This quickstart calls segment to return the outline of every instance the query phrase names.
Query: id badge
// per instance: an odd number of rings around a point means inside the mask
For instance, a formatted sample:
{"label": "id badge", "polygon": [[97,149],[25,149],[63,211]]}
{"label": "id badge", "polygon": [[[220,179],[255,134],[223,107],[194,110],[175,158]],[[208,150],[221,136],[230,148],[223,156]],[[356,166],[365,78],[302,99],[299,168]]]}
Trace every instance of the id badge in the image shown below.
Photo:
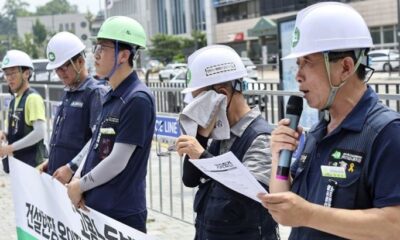
{"label": "id badge", "polygon": [[345,179],[346,177],[346,171],[344,167],[338,166],[331,166],[323,165],[322,164],[321,169],[322,176],[326,177],[335,178],[341,178]]}

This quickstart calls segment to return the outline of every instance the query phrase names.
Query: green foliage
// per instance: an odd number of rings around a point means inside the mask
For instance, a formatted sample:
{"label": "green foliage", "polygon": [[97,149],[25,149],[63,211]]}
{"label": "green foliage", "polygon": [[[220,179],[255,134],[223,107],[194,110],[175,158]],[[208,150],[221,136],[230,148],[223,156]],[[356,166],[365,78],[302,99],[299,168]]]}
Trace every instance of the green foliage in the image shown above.
{"label": "green foliage", "polygon": [[15,38],[12,41],[12,49],[18,49],[27,53],[33,59],[35,59],[43,56],[40,53],[38,46],[34,43],[34,39],[33,35],[29,33],[24,35],[24,39],[22,40]]}
{"label": "green foliage", "polygon": [[76,5],[70,5],[68,1],[66,0],[53,0],[49,2],[42,6],[37,7],[37,10],[36,15],[40,16],[47,15],[53,15],[71,13],[76,13],[78,12],[77,7]]}
{"label": "green foliage", "polygon": [[151,38],[152,46],[153,47],[149,48],[149,52],[152,57],[161,61],[164,63],[167,63],[172,61],[175,55],[179,54],[182,50],[183,43],[182,38],[177,36],[171,35],[161,34],[157,34]]}
{"label": "green foliage", "polygon": [[32,27],[33,37],[34,43],[40,46],[43,46],[45,41],[47,37],[47,32],[45,26],[38,20],[40,19],[36,19],[36,21],[34,25]]}
{"label": "green foliage", "polygon": [[196,50],[201,48],[207,46],[207,39],[205,33],[201,31],[196,30],[192,32],[191,35],[193,39],[195,47]]}
{"label": "green foliage", "polygon": [[192,39],[174,35],[160,34],[155,35],[151,39],[152,45],[149,49],[149,52],[152,58],[159,60],[166,64],[170,62],[185,62],[187,57],[193,52],[198,49],[206,45],[206,39],[205,34],[199,31],[193,31],[192,34]]}
{"label": "green foliage", "polygon": [[23,0],[7,0],[3,7],[3,10],[1,11],[0,18],[0,34],[6,34],[14,36],[17,34],[16,21],[17,17],[32,16],[33,14],[26,9],[30,5],[26,2],[21,1]]}

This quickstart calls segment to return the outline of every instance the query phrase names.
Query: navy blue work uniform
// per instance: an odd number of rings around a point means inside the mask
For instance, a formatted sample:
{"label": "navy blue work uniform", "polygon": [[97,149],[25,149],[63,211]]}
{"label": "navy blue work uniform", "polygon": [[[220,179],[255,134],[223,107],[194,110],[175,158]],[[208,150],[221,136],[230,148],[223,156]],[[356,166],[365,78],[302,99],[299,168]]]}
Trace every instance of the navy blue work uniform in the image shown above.
{"label": "navy blue work uniform", "polygon": [[[194,209],[197,214],[195,226],[196,228],[195,240],[233,240],[237,239],[256,240],[275,240],[280,238],[277,235],[277,224],[269,213],[260,203],[253,200],[226,187],[214,180],[209,178],[198,170],[189,162],[185,158],[183,182],[188,186],[193,182],[200,181],[199,188],[194,201]],[[230,149],[237,158],[242,161],[246,152],[259,134],[270,134],[271,129],[266,121],[260,115],[251,122],[241,136],[235,139]],[[202,154],[200,158],[210,157],[220,155],[220,151],[221,141],[213,140],[209,148]],[[206,145],[207,139],[198,135],[197,138],[202,146]],[[198,178],[202,176],[200,180],[193,178]],[[268,186],[264,187],[268,190]]]}
{"label": "navy blue work uniform", "polygon": [[96,125],[89,152],[81,173],[81,177],[85,175],[98,165],[101,161],[109,155],[115,143],[120,143],[136,145],[136,149],[131,156],[125,169],[110,181],[104,184],[85,192],[84,197],[86,205],[108,216],[126,224],[132,227],[145,232],[145,223],[147,214],[146,205],[145,188],[146,180],[147,166],[155,124],[155,109],[153,96],[149,89],[139,80],[135,72],[132,72],[115,90],[111,90],[106,94],[101,114]]}
{"label": "navy blue work uniform", "polygon": [[[38,94],[37,91],[29,87],[23,94],[19,102],[17,107],[15,107],[15,98],[12,99],[10,103],[8,118],[9,119],[8,130],[8,139],[9,145],[23,138],[31,132],[33,131],[33,127],[26,124],[25,117],[25,104],[29,95],[32,94]],[[35,167],[43,162],[44,158],[47,157],[47,152],[44,144],[43,139],[33,145],[19,150],[14,152],[13,155],[16,158],[33,167]],[[9,173],[8,162],[8,157],[3,162],[5,171]]]}
{"label": "navy blue work uniform", "polygon": [[[400,115],[380,104],[376,94],[369,86],[360,101],[340,125],[332,132],[327,135],[327,121],[322,120],[308,133],[303,151],[299,158],[292,166],[291,173],[293,178],[292,191],[308,201],[328,207],[347,209],[360,209],[379,208],[400,205],[400,182],[398,178],[398,169],[400,169],[400,162],[398,156],[398,149],[400,149]],[[322,239],[326,240],[343,238],[313,229],[304,227],[293,228],[289,240],[310,239]],[[321,165],[330,166],[339,166],[345,168],[346,177],[333,177],[322,173]]]}
{"label": "navy blue work uniform", "polygon": [[59,167],[63,166],[69,162],[79,153],[86,143],[92,136],[92,128],[101,110],[101,101],[106,92],[107,88],[92,77],[88,77],[85,81],[81,83],[78,89],[74,90],[66,89],[61,104],[57,109],[53,124],[53,129],[50,144],[50,150],[47,174],[52,175]]}

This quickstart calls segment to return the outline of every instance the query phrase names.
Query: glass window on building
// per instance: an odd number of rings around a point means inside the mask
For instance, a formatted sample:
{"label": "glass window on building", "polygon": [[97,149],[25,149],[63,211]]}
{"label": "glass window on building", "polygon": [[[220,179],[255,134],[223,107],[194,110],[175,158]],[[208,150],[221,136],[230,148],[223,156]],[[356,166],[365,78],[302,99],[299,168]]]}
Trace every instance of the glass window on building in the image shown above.
{"label": "glass window on building", "polygon": [[236,4],[233,4],[220,7],[217,8],[217,22],[220,23],[233,21],[241,19],[242,16],[245,15],[247,16],[247,7],[245,11],[244,8],[244,3],[240,3]]}
{"label": "glass window on building", "polygon": [[65,25],[65,30],[67,31],[71,30],[69,28],[69,24],[67,22]]}
{"label": "glass window on building", "polygon": [[373,44],[381,44],[382,40],[381,42],[380,28],[378,27],[372,27],[374,28],[370,28],[370,31],[373,42]]}
{"label": "glass window on building", "polygon": [[184,6],[184,1],[182,0],[171,0],[172,23],[173,29],[173,34],[181,34],[186,33],[186,26]]}
{"label": "glass window on building", "polygon": [[384,26],[383,29],[383,43],[393,43],[395,42],[395,38],[394,36],[396,31],[395,30],[395,26]]}
{"label": "glass window on building", "polygon": [[205,31],[206,29],[205,12],[204,5],[204,1],[202,0],[194,0],[193,3],[193,13],[194,11],[193,18],[194,18],[192,22],[193,22],[193,28],[196,30]]}
{"label": "glass window on building", "polygon": [[248,18],[255,18],[260,16],[260,2],[259,0],[255,0],[253,1],[249,1],[247,5],[248,7]]}
{"label": "glass window on building", "polygon": [[165,0],[157,0],[157,8],[158,24],[159,32],[162,33],[167,34],[168,32],[167,18],[166,9]]}
{"label": "glass window on building", "polygon": [[71,32],[74,33],[75,33],[75,23],[71,23]]}
{"label": "glass window on building", "polygon": [[60,32],[64,30],[64,27],[62,23],[60,24],[59,25],[59,30]]}

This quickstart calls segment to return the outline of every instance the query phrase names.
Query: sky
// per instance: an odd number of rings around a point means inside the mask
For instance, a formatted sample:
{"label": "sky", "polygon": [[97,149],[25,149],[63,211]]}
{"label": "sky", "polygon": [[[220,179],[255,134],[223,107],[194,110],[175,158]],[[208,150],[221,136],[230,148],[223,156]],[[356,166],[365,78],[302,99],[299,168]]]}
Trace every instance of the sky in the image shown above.
{"label": "sky", "polygon": [[[95,14],[97,13],[99,9],[104,9],[104,0],[68,0],[68,2],[72,5],[77,5],[78,7],[78,11],[82,13],[86,13],[88,8],[91,13]],[[32,12],[32,11],[36,11],[36,7],[45,5],[48,2],[50,2],[50,0],[22,0],[25,2],[29,3],[29,7],[28,10]],[[4,4],[8,0],[0,0],[0,9],[3,9]]]}

